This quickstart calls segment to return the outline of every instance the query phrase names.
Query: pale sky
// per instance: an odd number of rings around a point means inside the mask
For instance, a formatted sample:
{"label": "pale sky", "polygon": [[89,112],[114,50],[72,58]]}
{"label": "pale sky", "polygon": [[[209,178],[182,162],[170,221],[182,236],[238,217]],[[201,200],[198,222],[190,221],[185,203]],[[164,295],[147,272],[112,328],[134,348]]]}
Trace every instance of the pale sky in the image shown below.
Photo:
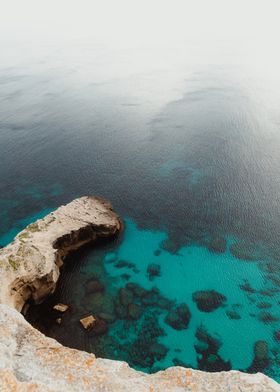
{"label": "pale sky", "polygon": [[150,43],[161,43],[186,40],[187,39],[223,39],[233,37],[241,40],[249,38],[265,41],[269,40],[272,45],[277,44],[280,36],[279,18],[280,0],[133,0],[7,0],[0,0],[1,11],[0,16],[0,28],[1,40],[9,39],[27,40],[86,40],[123,46],[140,45]]}

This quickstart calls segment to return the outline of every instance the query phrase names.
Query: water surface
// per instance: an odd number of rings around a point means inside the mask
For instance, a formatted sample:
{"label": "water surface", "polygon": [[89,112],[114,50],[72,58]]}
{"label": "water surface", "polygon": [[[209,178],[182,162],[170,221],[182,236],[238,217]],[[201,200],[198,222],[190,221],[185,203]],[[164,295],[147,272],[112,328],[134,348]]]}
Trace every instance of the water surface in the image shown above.
{"label": "water surface", "polygon": [[[80,252],[71,257],[56,295],[46,306],[55,300],[67,301],[72,308],[58,327],[53,313],[41,327],[67,345],[92,351],[102,356],[127,360],[132,366],[151,372],[177,363],[209,370],[238,369],[254,371],[261,370],[278,380],[279,346],[279,255],[280,212],[279,151],[280,144],[279,79],[273,68],[267,73],[241,50],[230,57],[226,44],[211,52],[206,43],[203,51],[193,43],[186,42],[175,47],[114,50],[95,45],[74,45],[69,49],[43,45],[34,52],[27,47],[17,54],[10,54],[1,62],[0,119],[1,190],[0,207],[0,245],[5,245],[29,222],[44,215],[54,208],[84,194],[94,194],[110,199],[118,213],[125,218],[125,232],[118,241]],[[101,336],[86,334],[79,326],[79,317],[87,313],[106,314],[107,333]],[[201,311],[193,299],[194,292],[213,290],[225,297],[220,307],[210,311]],[[131,290],[131,283],[140,285],[146,292],[146,299],[126,293],[129,301],[138,307],[133,309],[135,319],[128,318],[123,309],[118,308],[119,289]],[[178,330],[166,323],[166,315],[182,303],[187,305],[190,315],[186,328]],[[85,292],[89,279],[97,279],[107,288],[103,294],[91,295]],[[158,265],[159,273],[152,278],[147,271],[150,264]],[[261,347],[257,351],[263,360],[254,362],[254,346],[261,341]],[[227,245],[219,251],[212,248],[216,240]],[[117,268],[121,260],[131,264]],[[147,352],[151,346],[153,350],[146,362]]]}

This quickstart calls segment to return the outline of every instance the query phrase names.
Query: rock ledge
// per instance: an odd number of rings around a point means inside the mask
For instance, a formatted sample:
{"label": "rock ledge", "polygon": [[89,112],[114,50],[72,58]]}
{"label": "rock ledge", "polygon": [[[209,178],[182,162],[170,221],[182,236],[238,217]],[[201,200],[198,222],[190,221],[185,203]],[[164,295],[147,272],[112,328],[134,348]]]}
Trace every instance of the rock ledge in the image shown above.
{"label": "rock ledge", "polygon": [[0,391],[31,392],[59,392],[63,391],[76,392],[90,391],[95,392],[179,392],[187,391],[208,392],[280,392],[280,387],[277,383],[260,373],[251,375],[235,371],[216,373],[209,373],[178,367],[173,367],[161,372],[151,375],[133,370],[125,362],[102,359],[98,359],[92,354],[64,347],[54,340],[46,337],[30,325],[17,310],[21,310],[25,302],[30,298],[37,302],[41,301],[54,290],[59,276],[59,270],[65,256],[71,251],[90,241],[93,241],[99,237],[115,235],[121,229],[121,221],[113,211],[110,204],[94,197],[82,197],[62,207],[40,220],[30,225],[18,235],[12,243],[0,251],[0,271],[1,275],[0,302]]}

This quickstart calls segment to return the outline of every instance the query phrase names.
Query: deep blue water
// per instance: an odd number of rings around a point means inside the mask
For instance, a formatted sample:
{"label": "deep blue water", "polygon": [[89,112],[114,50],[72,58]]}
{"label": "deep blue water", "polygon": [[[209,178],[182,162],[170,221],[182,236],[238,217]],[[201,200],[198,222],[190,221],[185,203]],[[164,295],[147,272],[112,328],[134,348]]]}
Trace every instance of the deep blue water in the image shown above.
{"label": "deep blue water", "polygon": [[[41,328],[70,346],[86,349],[107,357],[127,360],[133,366],[150,372],[176,364],[211,370],[220,370],[229,368],[265,372],[278,380],[280,353],[279,339],[280,265],[280,207],[279,156],[280,140],[279,81],[274,73],[237,61],[230,61],[223,53],[209,64],[198,53],[183,46],[179,52],[173,49],[155,54],[155,50],[115,51],[100,47],[83,46],[65,52],[46,46],[34,53],[23,50],[22,56],[12,55],[0,63],[0,179],[0,244],[5,245],[28,223],[44,215],[61,204],[85,194],[94,194],[110,199],[116,210],[125,220],[125,231],[118,241],[76,253],[69,261],[55,299],[70,303],[73,308],[59,327],[49,318]],[[138,308],[137,320],[128,319],[116,305],[120,290],[130,283],[136,283],[146,290],[145,301],[137,295],[130,299]],[[108,333],[100,337],[88,335],[79,327],[79,317],[86,313],[103,314],[114,316],[109,325]],[[199,290],[214,290],[226,297],[219,308],[207,312],[199,310],[192,295]],[[189,307],[190,317],[185,329],[177,330],[165,322],[166,315],[183,303]],[[87,281],[93,278],[100,280],[107,288],[103,294],[84,294]],[[254,344],[262,340],[266,359],[253,364]],[[156,264],[160,270],[157,276],[151,277],[146,271],[150,264]],[[221,253],[210,247],[216,238],[225,245]],[[154,353],[147,353],[151,346],[161,352],[161,359]],[[130,264],[116,267],[121,260]]]}

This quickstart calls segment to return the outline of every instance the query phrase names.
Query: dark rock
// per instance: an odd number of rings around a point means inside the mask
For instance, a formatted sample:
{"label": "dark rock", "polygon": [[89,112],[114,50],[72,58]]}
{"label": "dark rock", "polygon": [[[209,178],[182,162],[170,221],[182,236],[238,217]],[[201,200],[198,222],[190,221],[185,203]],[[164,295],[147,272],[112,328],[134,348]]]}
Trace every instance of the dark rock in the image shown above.
{"label": "dark rock", "polygon": [[145,296],[150,292],[146,290],[139,285],[135,283],[127,283],[126,286],[127,289],[131,291],[137,297],[141,298]]}
{"label": "dark rock", "polygon": [[195,344],[195,349],[199,355],[197,356],[198,368],[201,370],[213,372],[222,371],[227,371],[231,369],[231,365],[230,361],[224,361],[218,353],[221,343],[218,339],[210,335],[204,327],[199,327],[196,332],[196,338],[200,341],[196,346]]}
{"label": "dark rock", "polygon": [[129,280],[131,276],[132,275],[127,274],[123,274],[121,275],[122,279],[127,280]]}
{"label": "dark rock", "polygon": [[156,277],[160,276],[160,265],[158,264],[152,263],[148,265],[147,270],[147,275],[148,273],[149,280],[153,280]]}
{"label": "dark rock", "polygon": [[256,246],[249,244],[244,243],[246,242],[238,242],[236,243],[231,245],[230,247],[230,251],[234,257],[235,257],[242,260],[252,261],[257,260],[260,256],[257,252]]}
{"label": "dark rock", "polygon": [[280,342],[280,330],[276,331],[275,331],[273,335],[273,337],[276,342]]}
{"label": "dark rock", "polygon": [[245,283],[240,285],[241,290],[245,291],[249,293],[256,293],[256,290],[250,286],[252,285],[249,284],[249,282],[245,282]]}
{"label": "dark rock", "polygon": [[261,290],[260,289],[259,294],[265,296],[271,297],[275,295],[275,294],[279,292],[279,289],[273,288],[269,288],[271,289]]}
{"label": "dark rock", "polygon": [[120,290],[119,288],[119,295],[120,303],[125,306],[129,305],[128,304],[133,302],[134,297],[132,291],[125,288],[121,288]]}
{"label": "dark rock", "polygon": [[129,318],[136,320],[139,319],[142,313],[142,310],[140,306],[136,304],[132,303],[130,304],[128,304],[127,313]]}
{"label": "dark rock", "polygon": [[107,323],[103,320],[99,318],[96,318],[94,323],[90,330],[90,335],[96,336],[100,336],[106,334],[108,331],[108,327]]}
{"label": "dark rock", "polygon": [[169,310],[171,307],[173,303],[172,301],[167,299],[163,297],[161,297],[158,301],[157,306],[163,309]]}
{"label": "dark rock", "polygon": [[269,351],[267,342],[262,340],[258,340],[254,345],[254,358],[252,364],[247,371],[250,372],[256,372],[263,371],[269,364]]}
{"label": "dark rock", "polygon": [[98,280],[94,279],[91,279],[87,281],[85,287],[85,292],[86,294],[90,294],[98,292],[103,292],[105,288],[103,284]]}
{"label": "dark rock", "polygon": [[278,321],[278,318],[272,315],[271,313],[267,312],[262,312],[258,315],[258,319],[263,322],[266,323],[270,323]]}
{"label": "dark rock", "polygon": [[226,313],[229,319],[236,320],[242,319],[241,318],[241,316],[235,311],[226,311]]}
{"label": "dark rock", "polygon": [[273,306],[269,303],[263,302],[261,302],[257,304],[257,307],[260,309],[265,309],[270,308]]}
{"label": "dark rock", "polygon": [[161,242],[160,246],[161,248],[162,249],[172,254],[177,254],[180,248],[180,247],[176,242],[169,238]]}
{"label": "dark rock", "polygon": [[149,352],[155,359],[159,361],[160,360],[165,357],[168,350],[164,345],[156,342],[157,343],[153,343],[150,347]]}
{"label": "dark rock", "polygon": [[227,243],[225,238],[223,237],[216,237],[212,239],[211,240],[209,244],[208,243],[208,248],[211,252],[220,253],[224,253],[226,250]]}
{"label": "dark rock", "polygon": [[198,291],[194,293],[193,292],[192,298],[193,300],[196,304],[199,310],[205,312],[210,312],[224,305],[226,298],[223,294],[219,293],[214,290],[206,290],[204,291]]}
{"label": "dark rock", "polygon": [[156,256],[160,256],[161,252],[161,251],[162,250],[158,249],[154,251],[154,255]]}
{"label": "dark rock", "polygon": [[170,311],[167,315],[165,319],[165,322],[173,328],[177,330],[187,329],[191,315],[191,314],[187,305],[186,304],[182,304],[179,306],[174,310]]}
{"label": "dark rock", "polygon": [[129,362],[133,364],[142,368],[151,368],[158,357],[159,353],[164,353],[162,348],[150,351],[150,349],[153,345],[157,343],[157,337],[164,336],[164,331],[159,325],[157,320],[153,317],[146,316],[144,319],[140,329],[137,334],[137,339],[128,347]]}
{"label": "dark rock", "polygon": [[128,268],[130,269],[135,268],[135,264],[128,261],[122,260],[118,261],[115,265],[116,268]]}
{"label": "dark rock", "polygon": [[115,315],[114,314],[106,313],[101,312],[101,313],[98,314],[99,317],[109,323],[113,323],[116,319]]}

